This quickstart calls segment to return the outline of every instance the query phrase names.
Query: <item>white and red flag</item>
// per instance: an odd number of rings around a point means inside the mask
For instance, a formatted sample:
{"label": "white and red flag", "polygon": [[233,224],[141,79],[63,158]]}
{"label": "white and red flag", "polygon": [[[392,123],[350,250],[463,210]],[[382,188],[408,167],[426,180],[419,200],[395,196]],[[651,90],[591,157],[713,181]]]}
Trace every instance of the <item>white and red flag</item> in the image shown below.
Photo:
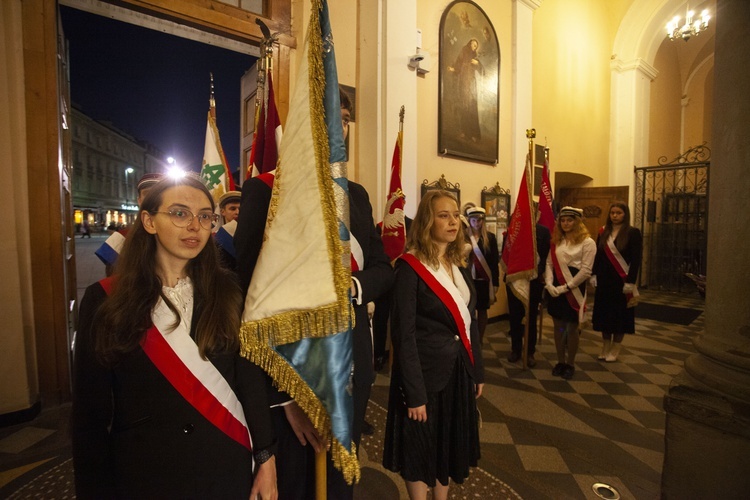
{"label": "white and red flag", "polygon": [[513,292],[518,299],[528,304],[529,290],[529,281],[537,277],[537,262],[535,220],[533,214],[533,202],[529,183],[531,167],[531,157],[527,155],[526,163],[515,207],[510,219],[506,239],[501,258],[501,264],[506,274],[506,282],[510,285]]}
{"label": "white and red flag", "polygon": [[[403,131],[400,125],[392,160],[390,184],[382,224],[381,236],[385,252],[392,262],[403,253],[406,241],[405,216],[404,212],[405,198],[402,188],[401,178]],[[401,107],[401,125],[403,122],[404,108]]]}

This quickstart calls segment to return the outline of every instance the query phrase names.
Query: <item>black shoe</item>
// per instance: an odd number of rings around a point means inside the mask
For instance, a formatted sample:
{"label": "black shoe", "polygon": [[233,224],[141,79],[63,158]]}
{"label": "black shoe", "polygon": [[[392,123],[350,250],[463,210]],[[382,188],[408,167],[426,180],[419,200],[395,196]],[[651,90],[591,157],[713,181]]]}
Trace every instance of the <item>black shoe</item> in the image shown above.
{"label": "black shoe", "polygon": [[533,368],[535,367],[537,363],[534,358],[533,355],[528,355],[527,360],[527,365],[529,368]]}
{"label": "black shoe", "polygon": [[362,434],[370,436],[374,434],[374,428],[370,423],[365,420],[363,423],[362,430]]}
{"label": "black shoe", "polygon": [[514,363],[518,361],[521,357],[520,353],[513,351],[507,357],[508,362]]}
{"label": "black shoe", "polygon": [[566,380],[570,380],[573,376],[575,372],[575,370],[574,366],[570,365],[565,365],[565,369],[563,371],[561,375],[562,378]]}
{"label": "black shoe", "polygon": [[557,363],[554,367],[552,371],[552,375],[555,376],[561,376],[567,365],[563,363]]}

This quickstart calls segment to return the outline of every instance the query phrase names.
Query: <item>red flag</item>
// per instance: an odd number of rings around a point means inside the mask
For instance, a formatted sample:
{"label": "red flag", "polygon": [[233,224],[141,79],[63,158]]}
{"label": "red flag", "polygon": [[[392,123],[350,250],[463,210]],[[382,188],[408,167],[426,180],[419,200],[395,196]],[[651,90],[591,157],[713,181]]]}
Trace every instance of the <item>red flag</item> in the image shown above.
{"label": "red flag", "polygon": [[401,182],[402,142],[403,132],[399,130],[392,160],[390,185],[383,218],[382,227],[382,240],[385,252],[389,257],[393,261],[403,253],[406,241],[405,220],[404,208],[405,200]]}
{"label": "red flag", "polygon": [[510,220],[502,255],[502,265],[506,275],[506,282],[510,284],[515,295],[522,301],[526,301],[528,297],[529,280],[535,278],[537,274],[536,259],[537,261],[535,230],[535,223],[533,215],[533,202],[529,184],[531,165],[530,155],[527,155],[526,163],[515,207]]}
{"label": "red flag", "polygon": [[553,208],[553,200],[549,176],[549,171],[548,160],[545,156],[539,195],[539,211],[540,215],[539,219],[539,223],[548,228],[551,234],[553,231],[555,223],[555,218]]}
{"label": "red flag", "polygon": [[275,169],[278,158],[278,145],[281,139],[282,131],[281,124],[275,103],[275,97],[272,82],[271,72],[266,73],[266,94],[261,102],[259,114],[256,125],[247,174],[247,178],[256,176],[262,173],[266,173]]}

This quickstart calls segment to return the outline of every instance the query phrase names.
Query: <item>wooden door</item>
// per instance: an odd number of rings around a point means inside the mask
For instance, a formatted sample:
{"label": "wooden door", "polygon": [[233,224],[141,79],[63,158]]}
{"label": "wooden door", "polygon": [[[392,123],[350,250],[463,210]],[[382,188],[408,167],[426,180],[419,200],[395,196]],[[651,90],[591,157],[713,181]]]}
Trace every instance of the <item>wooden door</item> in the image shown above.
{"label": "wooden door", "polygon": [[[599,230],[606,222],[609,208],[612,202],[617,201],[622,201],[627,203],[629,192],[629,186],[617,186],[613,187],[580,188],[561,188],[558,193],[556,201],[559,209],[565,206],[571,206],[583,209],[584,213],[584,222],[592,238],[595,240]],[[632,209],[631,211],[631,224],[632,222]]]}
{"label": "wooden door", "polygon": [[57,54],[58,101],[60,126],[58,128],[58,154],[61,167],[60,200],[61,225],[63,248],[63,288],[66,305],[65,311],[66,317],[66,337],[68,361],[68,378],[72,379],[70,368],[72,364],[78,308],[75,251],[75,228],[73,222],[72,183],[72,170],[73,166],[70,123],[71,117],[68,44],[64,34],[61,18],[58,13]]}

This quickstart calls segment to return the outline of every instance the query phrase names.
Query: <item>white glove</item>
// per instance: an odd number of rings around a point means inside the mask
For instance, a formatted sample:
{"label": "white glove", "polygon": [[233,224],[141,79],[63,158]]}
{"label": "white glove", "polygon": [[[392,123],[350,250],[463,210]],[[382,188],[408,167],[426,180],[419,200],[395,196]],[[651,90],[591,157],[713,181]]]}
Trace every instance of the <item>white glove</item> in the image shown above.
{"label": "white glove", "polygon": [[568,292],[569,290],[570,289],[566,286],[568,285],[561,285],[557,287],[556,286],[556,290],[558,295],[562,295]]}
{"label": "white glove", "polygon": [[597,287],[597,280],[596,275],[592,275],[589,279],[589,283],[595,288]]}
{"label": "white glove", "polygon": [[559,295],[559,291],[558,293],[557,288],[550,284],[551,285],[546,285],[545,288],[550,296],[553,297],[558,297]]}
{"label": "white glove", "polygon": [[623,287],[622,292],[625,294],[632,294],[635,288],[635,284],[629,283],[625,283]]}

